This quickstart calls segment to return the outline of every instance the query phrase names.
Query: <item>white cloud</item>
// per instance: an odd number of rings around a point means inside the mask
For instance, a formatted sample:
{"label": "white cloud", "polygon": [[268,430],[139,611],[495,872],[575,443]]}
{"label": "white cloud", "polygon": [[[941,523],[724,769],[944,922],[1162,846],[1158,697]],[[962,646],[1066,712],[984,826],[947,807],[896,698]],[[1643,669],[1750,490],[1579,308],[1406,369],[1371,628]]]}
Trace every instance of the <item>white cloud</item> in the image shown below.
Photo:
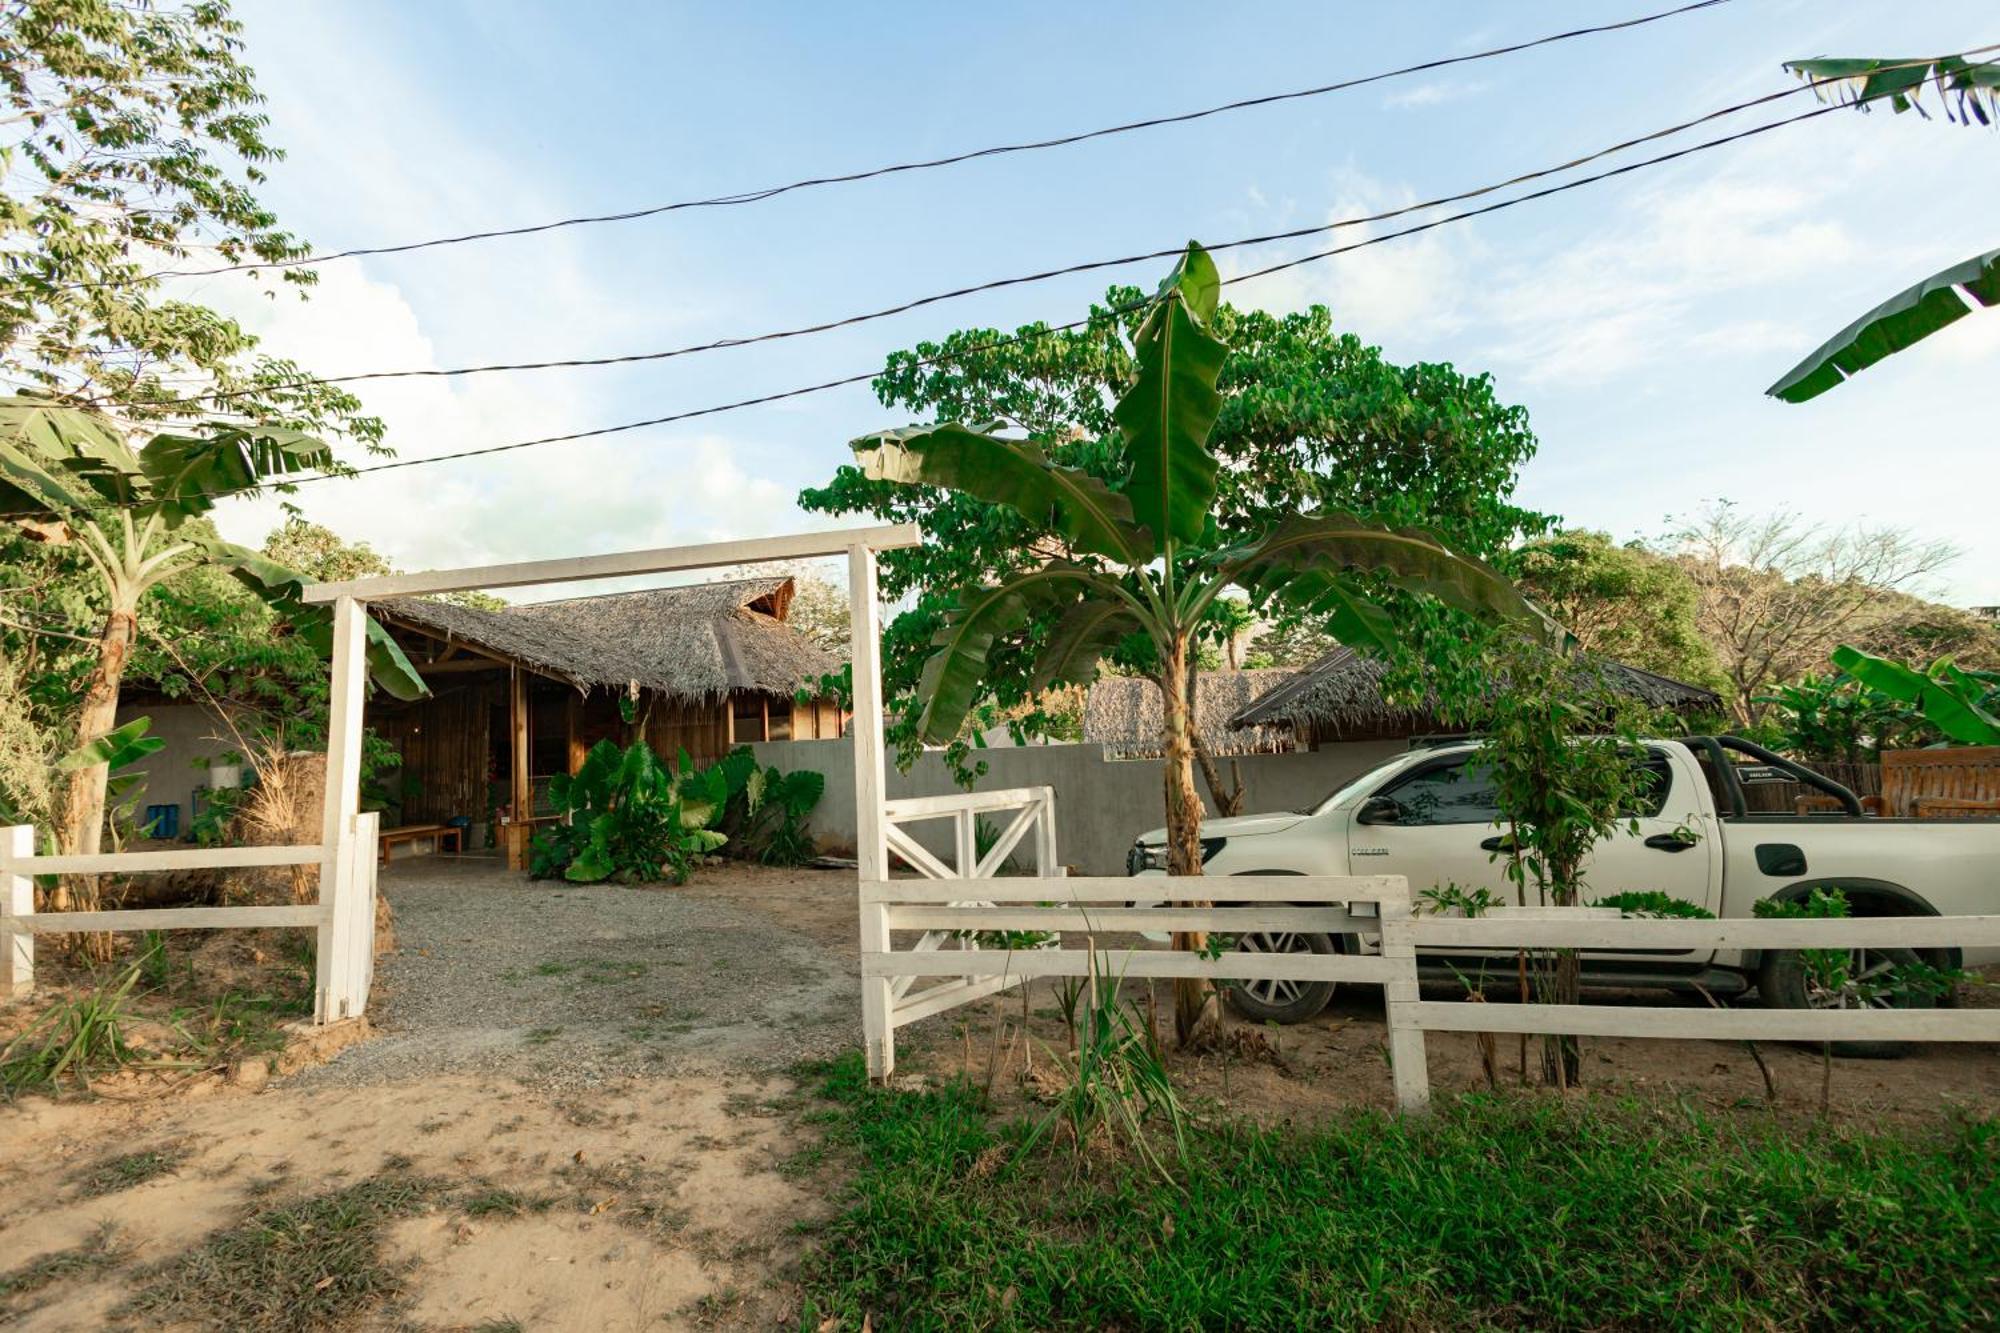
{"label": "white cloud", "polygon": [[1384,97],[1382,104],[1385,109],[1422,109],[1477,97],[1487,91],[1491,85],[1481,81],[1443,79],[1425,82],[1395,91]]}

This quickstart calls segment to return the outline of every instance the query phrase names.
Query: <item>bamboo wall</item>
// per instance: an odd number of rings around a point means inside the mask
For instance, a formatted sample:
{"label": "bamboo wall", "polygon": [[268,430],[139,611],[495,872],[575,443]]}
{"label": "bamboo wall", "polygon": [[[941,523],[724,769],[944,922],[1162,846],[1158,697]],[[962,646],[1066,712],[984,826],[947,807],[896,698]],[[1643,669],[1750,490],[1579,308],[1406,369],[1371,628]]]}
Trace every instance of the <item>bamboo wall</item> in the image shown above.
{"label": "bamboo wall", "polygon": [[404,823],[431,823],[461,814],[482,825],[488,818],[489,724],[492,708],[506,705],[505,678],[440,678],[432,680],[433,696],[393,711],[371,709],[368,723],[403,754],[405,802],[402,814]]}

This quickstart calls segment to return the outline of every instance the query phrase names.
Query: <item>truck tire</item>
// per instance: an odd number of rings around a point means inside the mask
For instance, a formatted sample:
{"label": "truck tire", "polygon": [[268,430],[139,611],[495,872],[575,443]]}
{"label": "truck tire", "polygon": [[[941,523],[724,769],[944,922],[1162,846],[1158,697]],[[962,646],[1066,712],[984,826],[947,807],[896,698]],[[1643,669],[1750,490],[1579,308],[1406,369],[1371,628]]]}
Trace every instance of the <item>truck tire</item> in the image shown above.
{"label": "truck tire", "polygon": [[[1804,963],[1798,951],[1773,951],[1766,954],[1758,973],[1759,1002],[1768,1008],[1793,1009],[1847,1007],[1860,1001],[1854,998],[1813,993]],[[1925,962],[1915,951],[1897,947],[1852,949],[1849,971],[1857,977]],[[1851,1058],[1897,1058],[1910,1053],[1911,1043],[1878,1041],[1832,1042],[1832,1053]],[[1936,1008],[1938,997],[1929,993],[1910,993],[1874,999],[1876,1007]]]}
{"label": "truck tire", "polygon": [[[1326,1008],[1335,994],[1335,983],[1328,981],[1252,981],[1228,982],[1225,994],[1230,1007],[1244,1018],[1258,1022],[1293,1024],[1312,1018]],[[1237,936],[1236,949],[1242,952],[1335,954],[1340,952],[1332,936],[1323,933],[1257,932]]]}

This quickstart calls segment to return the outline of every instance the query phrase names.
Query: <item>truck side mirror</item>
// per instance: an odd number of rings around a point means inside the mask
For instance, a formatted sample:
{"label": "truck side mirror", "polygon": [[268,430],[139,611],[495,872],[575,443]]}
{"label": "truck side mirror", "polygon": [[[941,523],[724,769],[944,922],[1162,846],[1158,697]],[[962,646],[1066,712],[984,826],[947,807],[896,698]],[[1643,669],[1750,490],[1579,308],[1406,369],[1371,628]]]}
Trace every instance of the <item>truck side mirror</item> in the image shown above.
{"label": "truck side mirror", "polygon": [[1356,822],[1363,825],[1393,824],[1400,822],[1401,810],[1398,804],[1391,798],[1384,796],[1374,796],[1364,801],[1357,814]]}

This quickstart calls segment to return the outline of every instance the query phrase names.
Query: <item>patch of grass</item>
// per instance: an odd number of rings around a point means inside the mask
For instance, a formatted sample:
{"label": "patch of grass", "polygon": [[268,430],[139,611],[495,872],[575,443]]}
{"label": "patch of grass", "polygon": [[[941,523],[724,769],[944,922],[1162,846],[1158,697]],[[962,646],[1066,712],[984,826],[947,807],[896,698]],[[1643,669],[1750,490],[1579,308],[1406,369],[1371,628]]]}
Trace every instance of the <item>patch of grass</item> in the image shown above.
{"label": "patch of grass", "polygon": [[666,1171],[651,1168],[636,1160],[616,1160],[605,1164],[589,1160],[564,1166],[558,1173],[571,1192],[570,1201],[579,1213],[593,1217],[600,1216],[655,1239],[676,1235],[689,1226],[691,1215],[673,1204],[674,1192],[671,1178]]}
{"label": "patch of grass", "polygon": [[134,1062],[138,1055],[128,1043],[125,1029],[130,1020],[126,1004],[142,972],[135,964],[116,982],[54,1004],[0,1049],[0,1095],[9,1099],[26,1090],[59,1094],[66,1086],[89,1092],[91,1076],[116,1070]]}
{"label": "patch of grass", "polygon": [[23,1299],[68,1279],[102,1273],[121,1264],[129,1256],[129,1248],[120,1241],[115,1224],[108,1221],[100,1224],[96,1231],[76,1246],[47,1255],[0,1275],[0,1324],[9,1323],[35,1308]]}
{"label": "patch of grass", "polygon": [[557,1201],[550,1196],[526,1195],[510,1189],[494,1187],[481,1190],[459,1198],[456,1205],[470,1218],[499,1217],[517,1217],[532,1213],[539,1214],[547,1212]]}
{"label": "patch of grass", "polygon": [[440,1181],[392,1172],[333,1190],[255,1209],[234,1226],[215,1233],[193,1249],[146,1270],[136,1293],[120,1313],[143,1316],[152,1324],[186,1324],[259,1333],[278,1333],[351,1327],[363,1315],[401,1294],[406,1274],[387,1263],[381,1237],[388,1222],[422,1212],[444,1193]]}
{"label": "patch of grass", "polygon": [[82,1198],[98,1197],[127,1190],[172,1172],[190,1155],[185,1145],[175,1143],[105,1158],[73,1174],[71,1178]]}
{"label": "patch of grass", "polygon": [[523,1036],[522,1040],[525,1045],[534,1046],[548,1045],[562,1035],[564,1029],[559,1027],[539,1027],[528,1030]]}
{"label": "patch of grass", "polygon": [[525,1333],[525,1326],[520,1320],[509,1317],[487,1319],[472,1327],[471,1333]]}
{"label": "patch of grass", "polygon": [[1476,1094],[1445,1102],[1423,1122],[1358,1111],[1314,1127],[1191,1126],[1185,1162],[1172,1184],[1137,1153],[1016,1155],[1023,1127],[991,1124],[979,1093],[962,1084],[916,1093],[870,1089],[858,1057],[822,1069],[822,1095],[841,1112],[827,1132],[857,1171],[848,1200],[806,1263],[807,1328],[833,1315],[843,1327],[948,1328],[1661,1328],[1992,1327],[2000,1249],[2000,1121],[1965,1116],[1905,1135],[1711,1118],[1687,1107]]}
{"label": "patch of grass", "polygon": [[550,977],[566,975],[574,970],[575,965],[551,961],[547,961],[536,965],[532,973],[537,976]]}

